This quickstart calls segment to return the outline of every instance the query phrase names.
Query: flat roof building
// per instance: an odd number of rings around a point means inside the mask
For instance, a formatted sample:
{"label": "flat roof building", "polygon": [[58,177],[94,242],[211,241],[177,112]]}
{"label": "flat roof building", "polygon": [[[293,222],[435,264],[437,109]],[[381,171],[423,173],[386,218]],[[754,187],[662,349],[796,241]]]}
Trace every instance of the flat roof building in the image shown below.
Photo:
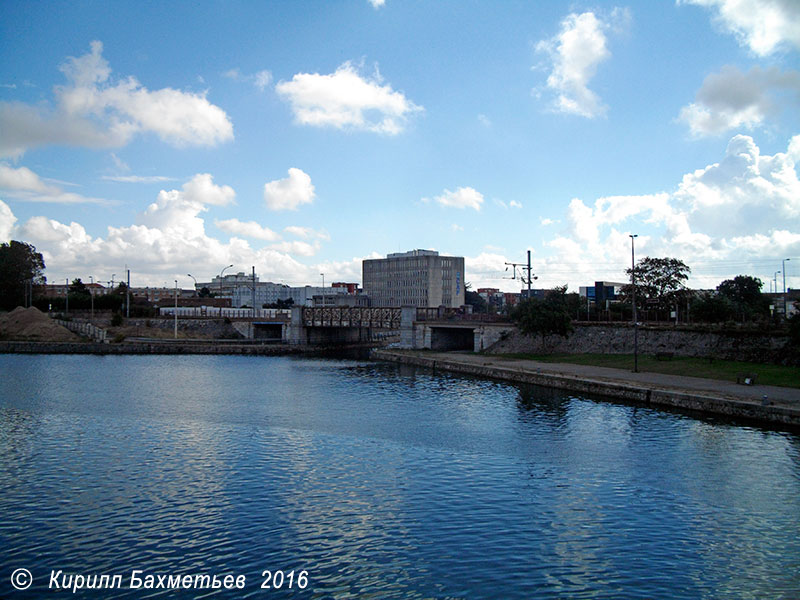
{"label": "flat roof building", "polygon": [[388,254],[385,259],[370,259],[362,261],[362,277],[364,293],[369,297],[371,306],[399,307],[404,306],[431,307],[444,306],[454,308],[464,305],[465,300],[464,277],[464,257],[441,256],[435,251],[418,249],[407,252]]}

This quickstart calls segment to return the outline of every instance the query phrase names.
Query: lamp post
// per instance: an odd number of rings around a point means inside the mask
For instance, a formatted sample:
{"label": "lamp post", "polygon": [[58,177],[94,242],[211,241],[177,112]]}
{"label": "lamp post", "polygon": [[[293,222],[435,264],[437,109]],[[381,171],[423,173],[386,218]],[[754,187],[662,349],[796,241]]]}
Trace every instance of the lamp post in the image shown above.
{"label": "lamp post", "polygon": [[323,305],[324,307],[325,303],[325,286],[324,273],[320,273],[320,274],[322,278],[322,293],[323,301],[322,299]]}
{"label": "lamp post", "polygon": [[782,262],[783,284],[783,291],[784,317],[785,319],[787,314],[786,305],[786,275],[785,262],[791,260],[791,258],[785,258]]}
{"label": "lamp post", "polygon": [[69,307],[68,303],[69,291],[69,280],[70,279],[66,278],[65,299],[65,314],[68,315],[68,311]]}
{"label": "lamp post", "polygon": [[93,323],[94,308],[93,295],[94,297],[93,289],[94,283],[93,276],[89,275],[91,284],[90,288],[91,306],[91,310],[90,323]]}
{"label": "lamp post", "polygon": [[777,293],[777,274],[781,273],[780,269],[779,271],[774,272],[773,278],[773,282],[775,293]]}
{"label": "lamp post", "polygon": [[635,273],[635,255],[634,242],[638,234],[629,234],[631,241],[631,254],[632,258],[631,279],[632,293],[633,315],[634,337],[634,372],[638,372],[638,328],[637,315],[636,296]]}
{"label": "lamp post", "polygon": [[177,311],[178,307],[178,292],[177,279],[175,279],[175,290],[174,325],[174,338],[177,339],[177,331],[178,315]]}
{"label": "lamp post", "polygon": [[195,297],[197,294],[197,282],[196,278],[192,275],[190,274],[186,274],[193,279],[195,287]]}

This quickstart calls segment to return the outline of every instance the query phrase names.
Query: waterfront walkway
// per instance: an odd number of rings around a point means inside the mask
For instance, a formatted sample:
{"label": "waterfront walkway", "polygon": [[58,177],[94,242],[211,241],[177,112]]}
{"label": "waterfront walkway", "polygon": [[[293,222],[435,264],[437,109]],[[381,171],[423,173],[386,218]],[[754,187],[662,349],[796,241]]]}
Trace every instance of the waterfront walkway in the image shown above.
{"label": "waterfront walkway", "polygon": [[461,352],[401,351],[377,351],[375,357],[496,378],[548,385],[568,390],[599,393],[655,405],[664,405],[794,425],[800,425],[800,389],[761,385],[745,385],[719,380],[644,372],[635,373],[628,370],[561,363],[547,363],[530,360]]}

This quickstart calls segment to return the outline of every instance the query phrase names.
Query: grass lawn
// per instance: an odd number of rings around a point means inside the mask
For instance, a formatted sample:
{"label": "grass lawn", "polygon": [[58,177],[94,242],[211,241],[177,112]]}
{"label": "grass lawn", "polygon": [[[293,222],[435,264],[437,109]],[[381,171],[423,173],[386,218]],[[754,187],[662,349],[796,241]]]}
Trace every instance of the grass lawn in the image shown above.
{"label": "grass lawn", "polygon": [[[651,355],[638,355],[638,371],[716,379],[735,382],[739,373],[756,374],[758,384],[800,388],[800,370],[796,367],[722,360],[684,357],[674,357],[668,360],[657,360]],[[549,363],[564,363],[597,366],[632,370],[634,362],[633,355],[589,354],[507,354],[511,358],[529,359]]]}

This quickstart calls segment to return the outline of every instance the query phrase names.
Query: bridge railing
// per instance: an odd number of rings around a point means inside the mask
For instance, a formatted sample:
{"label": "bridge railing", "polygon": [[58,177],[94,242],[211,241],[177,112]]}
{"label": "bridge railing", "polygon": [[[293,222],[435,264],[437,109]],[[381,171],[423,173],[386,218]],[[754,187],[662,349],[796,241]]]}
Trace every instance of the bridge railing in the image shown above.
{"label": "bridge railing", "polygon": [[396,307],[303,307],[302,320],[304,326],[309,327],[363,327],[389,329],[399,329],[401,322],[401,309]]}
{"label": "bridge railing", "polygon": [[198,306],[192,307],[177,307],[177,309],[174,307],[160,307],[159,312],[160,316],[174,316],[177,311],[178,318],[220,318],[243,319],[255,318],[260,319],[264,318],[269,319],[280,319],[289,320],[292,311],[285,309],[263,309],[239,308]]}

